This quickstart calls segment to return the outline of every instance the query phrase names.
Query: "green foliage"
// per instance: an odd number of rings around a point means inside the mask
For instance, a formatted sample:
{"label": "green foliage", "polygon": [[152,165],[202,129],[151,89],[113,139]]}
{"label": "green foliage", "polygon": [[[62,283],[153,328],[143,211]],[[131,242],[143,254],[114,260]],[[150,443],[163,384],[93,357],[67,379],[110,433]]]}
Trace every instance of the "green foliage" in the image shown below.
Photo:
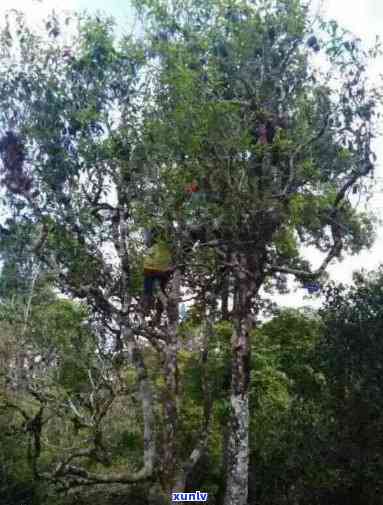
{"label": "green foliage", "polygon": [[320,342],[317,359],[328,381],[328,396],[327,400],[330,414],[328,425],[329,435],[333,449],[329,462],[338,477],[334,491],[334,496],[343,496],[350,500],[365,499],[372,504],[375,497],[375,490],[381,486],[380,472],[383,462],[381,453],[377,448],[382,435],[381,431],[382,409],[381,374],[381,337],[382,283],[382,267],[378,271],[370,274],[356,274],[355,285],[347,289],[343,286],[332,286],[327,293],[327,301],[322,313],[326,326],[326,330]]}
{"label": "green foliage", "polygon": [[24,502],[32,505],[38,505],[39,501],[39,496],[38,487],[33,481],[33,476],[25,456],[27,449],[27,437],[21,432],[13,431],[15,418],[9,417],[1,416],[0,423],[1,428],[0,445],[1,450],[0,467],[0,496],[4,505],[22,505]]}

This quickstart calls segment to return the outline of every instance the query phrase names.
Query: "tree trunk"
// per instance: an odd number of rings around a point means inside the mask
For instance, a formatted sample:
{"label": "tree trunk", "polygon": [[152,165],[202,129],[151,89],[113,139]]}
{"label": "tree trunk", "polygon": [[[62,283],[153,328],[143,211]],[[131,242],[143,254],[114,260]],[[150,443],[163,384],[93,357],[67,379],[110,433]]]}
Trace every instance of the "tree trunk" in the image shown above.
{"label": "tree trunk", "polygon": [[[246,505],[248,492],[249,441],[249,401],[248,372],[249,350],[248,335],[242,334],[235,334],[233,339],[232,352],[232,382],[230,402],[231,406],[231,410],[230,431],[228,443],[228,464],[226,482],[226,490],[225,494],[224,505]],[[243,349],[238,347],[240,341],[246,345]]]}
{"label": "tree trunk", "polygon": [[237,275],[237,281],[235,303],[235,313],[234,329],[231,341],[232,364],[231,375],[231,394],[230,398],[231,410],[230,429],[227,454],[228,464],[226,479],[226,487],[224,505],[246,505],[248,496],[249,441],[249,400],[250,360],[250,331],[252,327],[251,310],[251,300],[253,292],[251,280],[247,278],[245,261],[242,257],[239,263],[239,271]]}
{"label": "tree trunk", "polygon": [[179,321],[179,312],[178,307],[180,296],[180,273],[176,270],[172,282],[172,288],[168,300],[164,300],[168,317],[167,340],[166,345],[163,351],[163,361],[162,368],[165,385],[163,393],[164,428],[163,435],[161,483],[164,491],[169,497],[169,503],[171,496],[171,492],[175,492],[178,469],[178,459],[176,442],[178,422],[178,404],[179,400],[178,395],[178,337],[177,333]]}
{"label": "tree trunk", "polygon": [[221,301],[221,314],[222,320],[226,321],[227,320],[229,319],[229,308],[228,310],[229,302],[229,273],[227,272],[223,272],[222,290]]}
{"label": "tree trunk", "polygon": [[[230,271],[226,266],[221,273],[222,282],[221,301],[221,315],[223,320],[229,320],[229,306],[230,284]],[[226,260],[229,264],[231,260],[231,255],[229,251],[226,255]]]}
{"label": "tree trunk", "polygon": [[212,330],[209,321],[203,335],[203,343],[201,356],[203,371],[204,411],[204,418],[203,429],[195,447],[185,461],[180,461],[177,449],[179,398],[178,373],[178,362],[177,364],[179,345],[178,334],[180,289],[181,282],[180,272],[176,270],[172,283],[172,289],[168,300],[164,300],[168,317],[167,341],[163,351],[163,359],[162,368],[165,385],[163,393],[163,404],[164,422],[161,469],[161,484],[164,495],[168,496],[170,504],[172,493],[185,493],[186,481],[187,477],[200,459],[206,448],[210,428],[211,398],[208,388],[206,370],[207,364],[209,336]]}

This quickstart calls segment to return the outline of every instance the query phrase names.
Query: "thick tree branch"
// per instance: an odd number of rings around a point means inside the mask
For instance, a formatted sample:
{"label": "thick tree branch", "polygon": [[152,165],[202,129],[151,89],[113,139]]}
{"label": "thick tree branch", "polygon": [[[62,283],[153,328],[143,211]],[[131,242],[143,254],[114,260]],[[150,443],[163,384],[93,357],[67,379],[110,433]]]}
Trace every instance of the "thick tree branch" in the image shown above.
{"label": "thick tree branch", "polygon": [[367,176],[374,168],[371,163],[366,163],[364,170],[355,173],[351,175],[349,179],[342,187],[338,192],[333,205],[336,209],[339,205],[343,200],[345,196],[347,191],[354,185],[359,178]]}
{"label": "thick tree branch", "polygon": [[72,465],[68,465],[61,470],[61,474],[67,476],[77,476],[83,479],[82,485],[91,484],[103,484],[118,483],[129,484],[145,480],[151,478],[153,473],[153,468],[151,464],[146,464],[139,471],[130,473],[126,472],[114,473],[99,473],[87,471],[82,467]]}
{"label": "thick tree branch", "polygon": [[329,264],[334,258],[338,256],[340,252],[343,244],[339,241],[335,241],[329,252],[319,268],[314,271],[297,269],[282,266],[274,265],[271,266],[266,269],[266,274],[277,273],[282,273],[294,275],[303,279],[314,279],[320,277],[324,272]]}

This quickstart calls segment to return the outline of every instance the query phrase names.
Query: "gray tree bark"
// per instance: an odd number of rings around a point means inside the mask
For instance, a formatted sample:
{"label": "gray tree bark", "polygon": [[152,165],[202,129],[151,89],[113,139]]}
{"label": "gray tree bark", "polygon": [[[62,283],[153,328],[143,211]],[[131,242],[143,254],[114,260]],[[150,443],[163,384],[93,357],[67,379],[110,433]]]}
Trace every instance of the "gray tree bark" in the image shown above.
{"label": "gray tree bark", "polygon": [[226,482],[226,489],[224,505],[246,505],[248,493],[249,440],[249,386],[248,388],[249,376],[248,363],[250,359],[249,338],[244,329],[241,332],[233,334],[232,345],[232,381],[230,401],[231,407],[230,433],[228,443],[228,462]]}
{"label": "gray tree bark", "polygon": [[255,291],[253,281],[248,277],[246,259],[242,257],[238,261],[237,281],[234,310],[234,329],[231,341],[231,354],[232,358],[231,377],[231,394],[230,398],[231,414],[227,452],[226,488],[224,500],[224,505],[246,505],[248,496],[249,441],[249,392],[251,351],[250,340],[250,334],[253,324],[251,309],[251,300]]}

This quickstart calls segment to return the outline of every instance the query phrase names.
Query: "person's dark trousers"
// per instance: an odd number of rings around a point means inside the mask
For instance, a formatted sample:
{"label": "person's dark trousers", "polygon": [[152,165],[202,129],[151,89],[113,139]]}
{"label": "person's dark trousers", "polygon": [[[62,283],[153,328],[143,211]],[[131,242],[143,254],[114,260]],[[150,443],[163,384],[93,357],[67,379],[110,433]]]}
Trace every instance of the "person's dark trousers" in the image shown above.
{"label": "person's dark trousers", "polygon": [[195,227],[190,230],[190,237],[193,243],[193,246],[196,242],[200,241],[199,242],[203,243],[207,241],[207,235],[206,228],[203,226],[198,227],[200,228]]}

